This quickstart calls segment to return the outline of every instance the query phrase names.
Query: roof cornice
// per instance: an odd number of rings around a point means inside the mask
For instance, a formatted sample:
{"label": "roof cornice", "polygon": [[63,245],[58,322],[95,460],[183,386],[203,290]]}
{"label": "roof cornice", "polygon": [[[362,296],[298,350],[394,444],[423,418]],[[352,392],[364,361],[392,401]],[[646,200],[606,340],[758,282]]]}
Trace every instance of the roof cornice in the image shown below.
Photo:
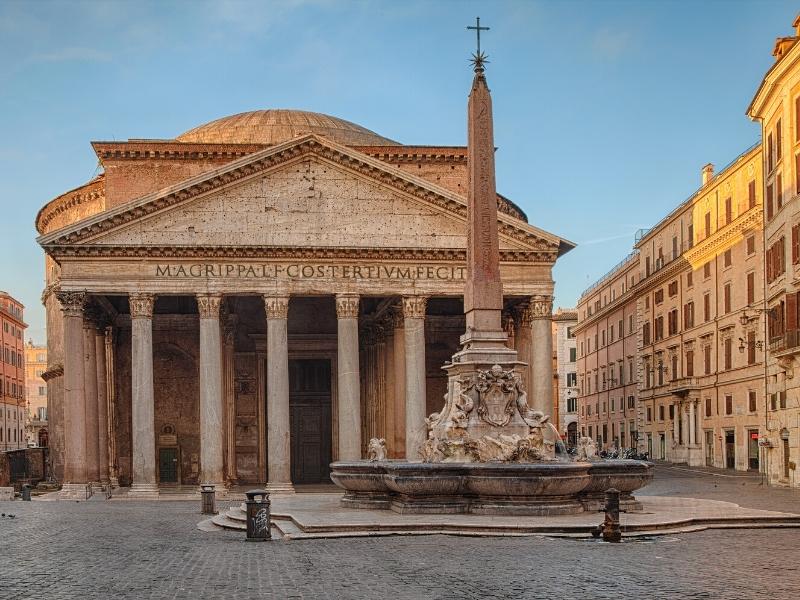
{"label": "roof cornice", "polygon": [[780,79],[784,77],[789,70],[791,70],[800,59],[800,42],[796,41],[786,54],[775,62],[765,74],[754,96],[747,109],[745,114],[753,120],[761,120],[765,118],[764,110],[768,104],[771,97],[775,92],[778,87]]}

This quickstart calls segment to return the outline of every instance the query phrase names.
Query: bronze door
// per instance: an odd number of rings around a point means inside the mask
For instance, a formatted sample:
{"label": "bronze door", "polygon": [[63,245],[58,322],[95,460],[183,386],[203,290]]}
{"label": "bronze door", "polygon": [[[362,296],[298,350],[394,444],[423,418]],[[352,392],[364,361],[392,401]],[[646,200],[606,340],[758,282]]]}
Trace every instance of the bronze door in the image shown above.
{"label": "bronze door", "polygon": [[289,361],[290,383],[291,474],[293,484],[329,483],[329,465],[331,461],[331,368],[330,361],[326,359],[300,359]]}
{"label": "bronze door", "polygon": [[178,462],[178,448],[159,448],[159,481],[162,483],[178,483],[178,470],[177,466]]}

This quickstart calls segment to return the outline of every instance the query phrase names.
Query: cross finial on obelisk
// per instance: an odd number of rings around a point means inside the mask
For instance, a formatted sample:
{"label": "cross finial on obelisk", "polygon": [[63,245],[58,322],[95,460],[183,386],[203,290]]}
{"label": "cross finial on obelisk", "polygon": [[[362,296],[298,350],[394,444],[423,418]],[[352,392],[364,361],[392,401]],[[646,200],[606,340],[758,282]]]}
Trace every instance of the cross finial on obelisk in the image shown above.
{"label": "cross finial on obelisk", "polygon": [[[480,52],[474,58],[475,73],[468,103],[468,228],[467,251],[467,280],[465,288],[464,306],[468,331],[487,332],[501,332],[502,286],[500,278],[497,203],[495,176],[492,107],[491,98],[483,71],[484,58]],[[481,29],[478,21],[476,28],[479,36]]]}
{"label": "cross finial on obelisk", "polygon": [[480,18],[476,16],[476,26],[467,26],[466,30],[475,30],[477,38],[477,51],[472,56],[471,61],[476,72],[483,72],[485,64],[489,62],[486,55],[481,51],[480,42],[480,35],[481,31],[488,31],[490,27],[481,27],[480,22]]}

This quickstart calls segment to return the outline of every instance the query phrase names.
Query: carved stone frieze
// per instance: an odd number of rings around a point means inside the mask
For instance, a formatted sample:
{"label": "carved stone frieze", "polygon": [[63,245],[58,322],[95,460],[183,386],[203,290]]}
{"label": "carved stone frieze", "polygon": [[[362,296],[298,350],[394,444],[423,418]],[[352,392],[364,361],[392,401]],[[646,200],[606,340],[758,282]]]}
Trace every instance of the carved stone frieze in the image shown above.
{"label": "carved stone frieze", "polygon": [[409,319],[413,318],[420,319],[425,319],[428,297],[415,295],[417,296],[403,296],[402,301],[404,318]]}
{"label": "carved stone frieze", "polygon": [[55,294],[61,306],[61,309],[65,316],[82,316],[85,306],[87,298],[87,294],[84,292],[76,292],[62,291],[58,290]]}
{"label": "carved stone frieze", "polygon": [[129,295],[130,314],[131,318],[152,318],[155,296],[150,293],[137,293]]}
{"label": "carved stone frieze", "polygon": [[198,308],[198,312],[201,319],[219,319],[220,313],[220,308],[222,300],[222,296],[218,294],[198,294],[196,298]]}
{"label": "carved stone frieze", "polygon": [[358,318],[359,314],[359,305],[360,299],[358,295],[341,294],[336,296],[336,308],[337,318],[341,319],[348,318]]}
{"label": "carved stone frieze", "polygon": [[289,296],[280,296],[266,295],[264,298],[265,310],[267,319],[288,319]]}

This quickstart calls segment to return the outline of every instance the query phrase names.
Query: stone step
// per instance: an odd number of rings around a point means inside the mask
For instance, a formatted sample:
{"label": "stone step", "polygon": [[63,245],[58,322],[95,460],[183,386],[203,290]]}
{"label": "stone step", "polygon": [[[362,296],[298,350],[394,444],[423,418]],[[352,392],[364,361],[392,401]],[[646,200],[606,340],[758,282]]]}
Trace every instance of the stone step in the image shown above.
{"label": "stone step", "polygon": [[245,531],[246,529],[246,522],[232,519],[224,513],[222,514],[218,514],[211,518],[212,523],[224,529],[232,530]]}

